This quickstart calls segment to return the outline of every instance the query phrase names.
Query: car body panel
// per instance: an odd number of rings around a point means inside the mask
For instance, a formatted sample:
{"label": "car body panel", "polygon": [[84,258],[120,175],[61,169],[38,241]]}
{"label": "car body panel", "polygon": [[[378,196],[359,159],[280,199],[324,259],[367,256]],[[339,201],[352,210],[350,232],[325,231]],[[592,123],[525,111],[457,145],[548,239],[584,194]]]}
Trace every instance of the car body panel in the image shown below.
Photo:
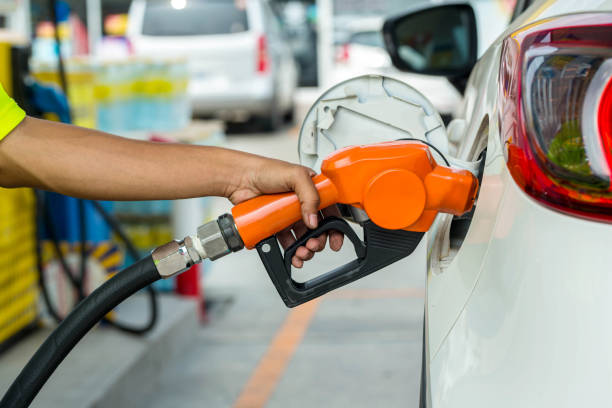
{"label": "car body panel", "polygon": [[[464,242],[452,260],[440,263],[434,245],[430,252],[427,293],[427,320],[429,391],[431,407],[486,407],[608,405],[610,397],[608,390],[612,380],[612,351],[608,351],[612,335],[612,326],[604,324],[612,307],[611,253],[608,248],[612,238],[612,228],[609,224],[594,222],[566,215],[549,209],[536,202],[519,189],[507,170],[499,135],[498,98],[498,76],[502,41],[509,33],[539,20],[558,15],[587,11],[612,11],[612,0],[585,3],[568,0],[544,0],[531,5],[484,53],[470,76],[458,120],[465,120],[465,134],[460,137],[458,156],[465,160],[475,160],[486,139],[487,152],[482,185],[473,220]],[[440,241],[446,232],[441,227],[431,241]]]}
{"label": "car body panel", "polygon": [[[478,152],[474,152],[470,147],[478,144],[479,139],[488,137],[487,153],[484,176],[475,211],[470,228],[457,256],[445,267],[441,265],[435,268],[436,262],[430,262],[431,267],[428,276],[428,304],[429,346],[430,352],[435,354],[445,336],[449,331],[470,294],[478,277],[479,265],[485,255],[500,197],[499,173],[505,165],[501,149],[496,147],[493,138],[488,136],[496,133],[497,119],[494,113],[497,88],[486,88],[484,92],[480,92],[468,83],[464,105],[468,115],[465,140],[460,146],[458,158],[468,161],[476,160]],[[478,64],[471,78],[488,84],[496,74],[489,64]],[[481,61],[487,61],[494,58],[501,44],[496,44],[482,57]],[[433,246],[431,257],[441,257]],[[495,170],[498,177],[489,178],[489,173]],[[483,123],[487,133],[482,134]],[[449,232],[441,229],[442,234]]]}
{"label": "car body panel", "polygon": [[[612,237],[611,225],[588,221],[558,213],[541,206],[519,189],[505,168],[499,178],[503,191],[484,258],[472,259],[473,264],[480,264],[478,278],[469,299],[437,352],[430,354],[431,360],[429,369],[433,407],[458,407],[575,406],[583,404],[590,406],[606,406],[611,397],[609,387],[612,377],[612,355],[608,350],[612,340],[612,325],[605,324],[608,310],[612,310],[612,279],[610,268],[612,257],[609,247]],[[470,263],[461,254],[456,261]]]}

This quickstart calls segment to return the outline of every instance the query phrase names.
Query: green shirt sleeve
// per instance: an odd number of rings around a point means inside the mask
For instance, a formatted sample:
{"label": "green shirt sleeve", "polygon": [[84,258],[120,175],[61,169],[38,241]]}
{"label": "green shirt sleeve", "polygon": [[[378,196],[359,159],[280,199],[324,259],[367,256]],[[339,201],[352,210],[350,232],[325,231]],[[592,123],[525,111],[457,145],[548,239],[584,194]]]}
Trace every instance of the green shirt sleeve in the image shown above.
{"label": "green shirt sleeve", "polygon": [[2,86],[0,84],[0,141],[18,125],[25,117],[25,112],[17,105],[13,99],[9,97]]}

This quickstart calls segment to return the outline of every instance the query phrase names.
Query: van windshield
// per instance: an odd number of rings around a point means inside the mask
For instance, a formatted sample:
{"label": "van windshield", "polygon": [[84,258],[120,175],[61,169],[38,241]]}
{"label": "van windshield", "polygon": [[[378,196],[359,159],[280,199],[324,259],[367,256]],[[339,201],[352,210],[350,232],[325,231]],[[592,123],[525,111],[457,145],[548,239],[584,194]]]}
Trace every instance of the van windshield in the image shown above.
{"label": "van windshield", "polygon": [[143,23],[142,35],[159,36],[186,36],[228,34],[246,31],[248,28],[245,1],[235,0],[209,0],[205,1],[183,0],[148,0],[146,4]]}

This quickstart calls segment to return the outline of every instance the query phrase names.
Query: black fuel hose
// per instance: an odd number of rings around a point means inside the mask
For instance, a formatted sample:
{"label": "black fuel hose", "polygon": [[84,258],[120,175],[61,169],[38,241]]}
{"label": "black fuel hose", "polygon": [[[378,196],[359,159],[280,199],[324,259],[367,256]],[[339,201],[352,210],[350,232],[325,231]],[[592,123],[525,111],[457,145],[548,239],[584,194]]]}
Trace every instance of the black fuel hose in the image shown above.
{"label": "black fuel hose", "polygon": [[79,280],[81,288],[78,292],[79,292],[79,301],[85,297],[83,286],[85,282],[87,274],[87,220],[85,206],[85,202],[82,198],[77,200],[78,210],[78,217],[80,240],[80,253]]}
{"label": "black fuel hose", "polygon": [[109,312],[131,295],[161,278],[151,256],[149,255],[118,273],[79,303],[76,307],[60,324],[50,335],[39,348],[10,387],[0,402],[0,408],[25,408],[30,404],[47,380],[77,343],[84,337],[87,332]]}
{"label": "black fuel hose", "polygon": [[[82,263],[85,255],[81,252],[81,278],[77,279],[73,274],[61,250],[55,226],[52,219],[52,215],[41,191],[35,190],[37,214],[35,226],[43,225],[48,234],[56,256],[60,263],[60,269],[74,289],[76,290],[80,300],[86,297],[84,290],[84,282],[85,274]],[[159,316],[157,293],[152,286],[148,286],[144,289],[148,296],[150,313],[148,321],[142,326],[129,325],[116,320],[104,318],[103,321],[125,333],[136,335],[143,335],[147,333],[156,325]],[[131,240],[116,219],[104,209],[100,203],[94,200],[89,202],[124,244],[127,253],[133,259],[139,259],[141,256]],[[53,304],[44,276],[42,261],[42,255],[38,231],[36,237],[36,252],[37,266],[39,273],[39,284],[44,302],[51,317],[58,323],[62,322],[62,317]],[[85,247],[85,241],[81,239],[81,250]],[[84,231],[83,226],[80,231]]]}
{"label": "black fuel hose", "polygon": [[[150,285],[144,289],[148,295],[150,310],[150,314],[148,322],[142,326],[133,326],[125,324],[115,320],[103,319],[109,324],[126,333],[137,335],[143,335],[153,329],[158,319],[158,306],[157,291]],[[114,216],[108,213],[98,201],[92,200],[90,202],[94,208],[107,224],[124,244],[126,251],[131,258],[135,260],[141,257],[133,242],[129,237],[121,225]]]}

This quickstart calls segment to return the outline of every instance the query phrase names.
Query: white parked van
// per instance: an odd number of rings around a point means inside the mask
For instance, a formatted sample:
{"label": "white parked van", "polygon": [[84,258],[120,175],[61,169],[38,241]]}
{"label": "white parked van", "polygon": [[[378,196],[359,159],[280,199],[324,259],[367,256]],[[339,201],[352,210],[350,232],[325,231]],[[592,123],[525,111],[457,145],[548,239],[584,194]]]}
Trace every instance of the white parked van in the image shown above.
{"label": "white parked van", "polygon": [[263,0],[211,0],[205,1],[183,0],[134,0],[130,8],[129,15],[128,35],[136,54],[152,56],[184,56],[188,58],[191,73],[189,89],[194,114],[212,115],[232,120],[257,116],[265,119],[269,129],[276,128],[282,121],[283,116],[292,110],[293,96],[297,81],[297,69],[290,49],[283,38],[280,25],[267,2]]}

